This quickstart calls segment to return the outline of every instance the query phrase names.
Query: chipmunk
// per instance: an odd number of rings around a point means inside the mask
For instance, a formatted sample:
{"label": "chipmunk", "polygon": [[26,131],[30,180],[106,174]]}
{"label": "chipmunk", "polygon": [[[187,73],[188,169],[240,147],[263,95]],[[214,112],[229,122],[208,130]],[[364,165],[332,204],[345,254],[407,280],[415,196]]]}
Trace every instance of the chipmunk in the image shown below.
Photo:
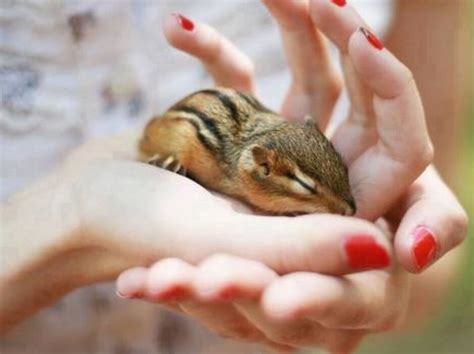
{"label": "chipmunk", "polygon": [[295,215],[318,212],[327,212],[349,215],[355,214],[356,206],[350,188],[347,168],[341,158],[332,145],[318,129],[313,119],[306,119],[305,124],[290,123],[281,116],[264,106],[254,97],[229,88],[213,88],[195,92],[176,103],[162,115],[151,119],[146,126],[139,147],[143,160],[151,164],[185,175],[209,189],[235,197],[266,213],[281,215]]}

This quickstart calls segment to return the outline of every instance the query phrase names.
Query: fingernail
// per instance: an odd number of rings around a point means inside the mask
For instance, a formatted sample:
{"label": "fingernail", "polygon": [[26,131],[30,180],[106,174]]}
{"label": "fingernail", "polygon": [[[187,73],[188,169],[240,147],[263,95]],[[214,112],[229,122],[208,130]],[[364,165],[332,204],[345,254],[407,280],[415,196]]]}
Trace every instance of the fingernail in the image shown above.
{"label": "fingernail", "polygon": [[171,301],[179,299],[184,297],[186,293],[186,289],[184,287],[180,286],[175,286],[162,292],[155,292],[153,293],[153,297],[163,301]]}
{"label": "fingernail", "polygon": [[341,7],[345,6],[346,4],[346,0],[332,0],[333,3]]}
{"label": "fingernail", "polygon": [[218,297],[219,299],[224,301],[228,301],[235,298],[237,295],[237,289],[236,289],[232,287],[229,287],[224,289],[218,293]]}
{"label": "fingernail", "polygon": [[422,270],[426,265],[432,261],[435,255],[436,250],[437,246],[436,240],[432,232],[425,226],[417,226],[413,232],[413,253],[417,264],[418,270]]}
{"label": "fingernail", "polygon": [[180,25],[184,30],[188,31],[192,31],[194,28],[194,24],[191,20],[184,16],[180,14],[174,13],[176,14],[173,14]]}
{"label": "fingernail", "polygon": [[119,298],[126,299],[130,299],[131,297],[132,296],[125,295],[121,293],[120,293],[117,289],[116,294]]}
{"label": "fingernail", "polygon": [[363,27],[360,27],[359,29],[364,35],[372,46],[379,50],[381,50],[385,47],[384,46],[380,40],[371,32],[367,29]]}
{"label": "fingernail", "polygon": [[126,299],[139,299],[143,297],[143,295],[142,294],[138,294],[128,295],[123,294],[117,290],[116,293],[116,294],[119,298]]}
{"label": "fingernail", "polygon": [[374,236],[366,235],[354,235],[356,236],[351,236],[346,239],[344,244],[344,248],[347,255],[349,264],[352,268],[356,269],[379,268],[387,267],[390,263],[390,258],[388,253],[382,246],[375,242]]}

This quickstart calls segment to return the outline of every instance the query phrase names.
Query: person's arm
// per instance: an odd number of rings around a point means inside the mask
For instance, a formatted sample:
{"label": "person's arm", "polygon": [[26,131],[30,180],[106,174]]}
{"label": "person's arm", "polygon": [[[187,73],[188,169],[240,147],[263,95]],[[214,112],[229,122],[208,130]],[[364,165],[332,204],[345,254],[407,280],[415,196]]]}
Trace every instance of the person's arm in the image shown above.
{"label": "person's arm", "polygon": [[74,288],[88,282],[82,268],[81,249],[74,249],[74,244],[68,244],[68,240],[72,240],[78,225],[75,212],[67,188],[63,188],[58,173],[53,173],[47,178],[11,199],[1,207],[0,252],[0,334],[38,309],[53,303],[63,295]]}
{"label": "person's arm", "polygon": [[388,48],[403,62],[410,68],[417,83],[424,106],[429,131],[435,150],[434,164],[450,185],[456,184],[456,179],[459,168],[460,148],[467,115],[465,111],[467,95],[471,77],[469,73],[470,69],[469,60],[470,56],[469,25],[468,19],[469,9],[469,2],[462,0],[429,0],[397,0],[395,10],[395,16],[388,35],[385,42]]}
{"label": "person's arm", "polygon": [[[40,182],[10,199],[1,209],[0,260],[0,335],[18,323],[76,288],[97,282],[116,278],[120,272],[133,266],[145,266],[165,257],[179,257],[194,264],[213,254],[223,252],[257,260],[282,273],[303,269],[339,274],[356,271],[361,264],[351,265],[342,245],[348,236],[363,234],[374,240],[363,252],[371,252],[375,246],[389,259],[391,255],[390,244],[381,231],[369,222],[335,215],[312,215],[302,218],[268,217],[238,212],[233,203],[210,192],[187,178],[134,160],[133,152],[139,135],[131,133],[86,144],[75,152],[54,172]],[[313,260],[314,249],[323,256]],[[382,265],[362,264],[364,267],[378,267]]]}

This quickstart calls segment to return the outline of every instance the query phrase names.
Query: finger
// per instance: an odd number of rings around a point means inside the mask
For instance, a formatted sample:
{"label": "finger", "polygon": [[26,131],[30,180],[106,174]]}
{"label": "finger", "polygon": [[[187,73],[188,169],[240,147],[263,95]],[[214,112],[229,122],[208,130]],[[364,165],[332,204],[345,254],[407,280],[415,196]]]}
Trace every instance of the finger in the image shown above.
{"label": "finger", "polygon": [[278,352],[285,353],[293,352],[294,348],[290,346],[278,343],[270,339],[255,326],[244,316],[240,312],[235,309],[234,305],[230,302],[202,302],[196,298],[192,300],[185,300],[179,302],[180,309],[186,314],[197,320],[212,332],[219,336],[249,343],[260,343]]}
{"label": "finger", "polygon": [[116,293],[119,297],[127,299],[138,298],[143,298],[146,288],[147,268],[141,267],[136,267],[127,270],[121,273],[117,279],[116,284]]}
{"label": "finger", "polygon": [[[186,226],[182,226],[183,232],[191,233],[200,240],[211,240],[213,253],[226,253],[262,262],[279,273],[285,273],[301,270],[307,270],[329,274],[345,274],[363,269],[384,268],[390,264],[391,254],[391,248],[390,243],[380,230],[371,223],[358,219],[326,214],[318,214],[295,217],[269,217],[223,212],[219,214],[218,223],[213,222],[212,226],[206,222],[202,223],[197,222],[192,226],[192,230],[186,231]],[[209,248],[205,247],[205,243],[195,249],[193,255],[199,261],[208,256]],[[175,243],[181,248],[184,239],[180,241],[180,235],[176,235]],[[176,250],[180,254],[186,250]]]}
{"label": "finger", "polygon": [[353,331],[327,329],[314,321],[306,319],[287,319],[283,320],[270,317],[261,308],[260,304],[247,301],[236,301],[236,308],[253,324],[272,341],[280,344],[298,348],[305,347],[319,347],[327,349],[334,353],[350,353],[357,345],[361,337],[360,333]]}
{"label": "finger", "polygon": [[[374,93],[374,110],[377,122],[378,143],[352,166],[353,183],[363,182],[379,190],[391,190],[382,201],[371,191],[367,190],[361,193],[362,207],[362,216],[373,217],[377,210],[382,210],[399,197],[402,193],[430,163],[433,157],[433,149],[426,127],[423,109],[415,83],[409,70],[390,53],[386,50],[378,50],[371,44],[362,31],[357,31],[351,37],[349,45],[349,52],[356,69]],[[378,169],[374,170],[366,168],[370,164]]]}
{"label": "finger", "polygon": [[192,283],[194,279],[195,271],[195,267],[177,258],[166,258],[155,263],[148,271],[145,286],[145,296],[149,299],[153,301],[163,302],[168,301],[176,301],[186,299],[192,297]]}
{"label": "finger", "polygon": [[267,338],[264,335],[233,307],[232,303],[203,303],[197,300],[188,300],[180,302],[180,308],[187,314],[196,319],[214,333],[222,337],[254,343],[263,341]]}
{"label": "finger", "polygon": [[348,53],[348,42],[351,35],[362,25],[367,26],[364,21],[354,9],[348,4],[340,3],[341,7],[332,1],[312,1],[310,5],[310,12],[313,20],[337,46],[340,52],[342,68],[351,105],[349,114],[346,120],[339,126],[332,139],[335,146],[342,155],[346,163],[350,164],[376,141],[375,116],[373,109],[373,94],[357,72]]}
{"label": "finger", "polygon": [[258,299],[266,286],[270,284],[272,280],[276,279],[277,275],[274,271],[267,267],[262,263],[229,255],[221,254],[217,254],[208,258],[199,265],[193,284],[193,290],[195,295],[204,302],[208,301],[225,300],[229,301],[237,298]]}
{"label": "finger", "polygon": [[257,302],[265,287],[277,276],[275,272],[258,262],[223,254],[216,254],[206,259],[198,266],[193,284],[193,292],[197,300],[182,303],[181,308],[189,314],[199,319],[218,335],[251,342],[260,342],[279,352],[291,352],[293,348],[279,344],[267,339],[265,335],[243,317],[234,307],[232,300],[243,298]]}
{"label": "finger", "polygon": [[300,272],[281,277],[270,286],[265,292],[262,299],[262,307],[266,315],[279,321],[298,320],[304,319],[314,321],[329,329],[344,329],[353,331],[354,339],[358,338],[367,330],[371,331],[390,328],[396,324],[402,316],[408,296],[407,288],[400,285],[406,274],[401,273],[394,275],[380,271],[370,271],[351,275],[344,278],[331,277],[315,273]]}
{"label": "finger", "polygon": [[181,50],[199,59],[211,75],[218,86],[224,86],[250,93],[254,93],[254,69],[252,61],[229,41],[208,25],[192,21],[179,14],[174,14],[167,17],[163,26],[164,33],[169,43],[176,48]]}
{"label": "finger", "polygon": [[395,236],[395,247],[397,258],[406,270],[415,273],[423,271],[464,240],[467,232],[468,216],[454,195],[441,179],[433,167],[429,167],[411,188],[408,193],[409,197],[404,207],[405,213]]}
{"label": "finger", "polygon": [[281,112],[290,119],[302,119],[308,114],[316,119],[321,129],[325,128],[341,89],[341,82],[329,59],[326,40],[313,25],[308,10],[308,1],[262,0],[279,24],[282,39],[290,70],[292,74],[293,82],[289,91]]}
{"label": "finger", "polygon": [[[313,1],[311,5],[327,12],[319,13],[313,12],[318,24],[325,34],[335,42],[341,50],[347,51],[356,72],[374,95],[373,106],[376,122],[378,138],[377,145],[371,148],[351,166],[351,182],[356,186],[362,186],[357,190],[358,216],[372,219],[381,215],[388,207],[424,169],[431,162],[433,151],[426,127],[423,109],[415,83],[409,70],[384,48],[380,41],[366,29],[354,31],[347,37],[350,30],[354,30],[358,15],[351,7],[347,6],[341,11],[329,11],[329,1]],[[390,190],[382,198],[374,193],[373,189],[380,190]],[[328,20],[333,19],[336,25]]]}

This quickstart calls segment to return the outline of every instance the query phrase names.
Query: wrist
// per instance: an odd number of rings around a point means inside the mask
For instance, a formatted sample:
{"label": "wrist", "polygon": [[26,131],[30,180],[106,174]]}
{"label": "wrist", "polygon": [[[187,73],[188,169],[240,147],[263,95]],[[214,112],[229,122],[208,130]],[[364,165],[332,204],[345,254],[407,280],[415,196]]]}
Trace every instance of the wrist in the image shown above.
{"label": "wrist", "polygon": [[77,226],[76,218],[66,189],[59,176],[54,173],[28,189],[17,194],[4,204],[1,209],[2,227],[0,237],[3,247],[2,266],[0,272],[0,279],[12,279],[24,270],[32,270],[41,264],[67,251],[67,243]]}
{"label": "wrist", "polygon": [[0,212],[1,221],[0,236],[0,334],[14,324],[27,317],[37,310],[54,302],[66,293],[79,286],[84,278],[71,276],[71,271],[74,270],[73,261],[68,255],[74,255],[75,245],[73,241],[78,227],[76,214],[70,199],[68,189],[58,173],[53,173],[28,189],[15,195],[1,207]]}

